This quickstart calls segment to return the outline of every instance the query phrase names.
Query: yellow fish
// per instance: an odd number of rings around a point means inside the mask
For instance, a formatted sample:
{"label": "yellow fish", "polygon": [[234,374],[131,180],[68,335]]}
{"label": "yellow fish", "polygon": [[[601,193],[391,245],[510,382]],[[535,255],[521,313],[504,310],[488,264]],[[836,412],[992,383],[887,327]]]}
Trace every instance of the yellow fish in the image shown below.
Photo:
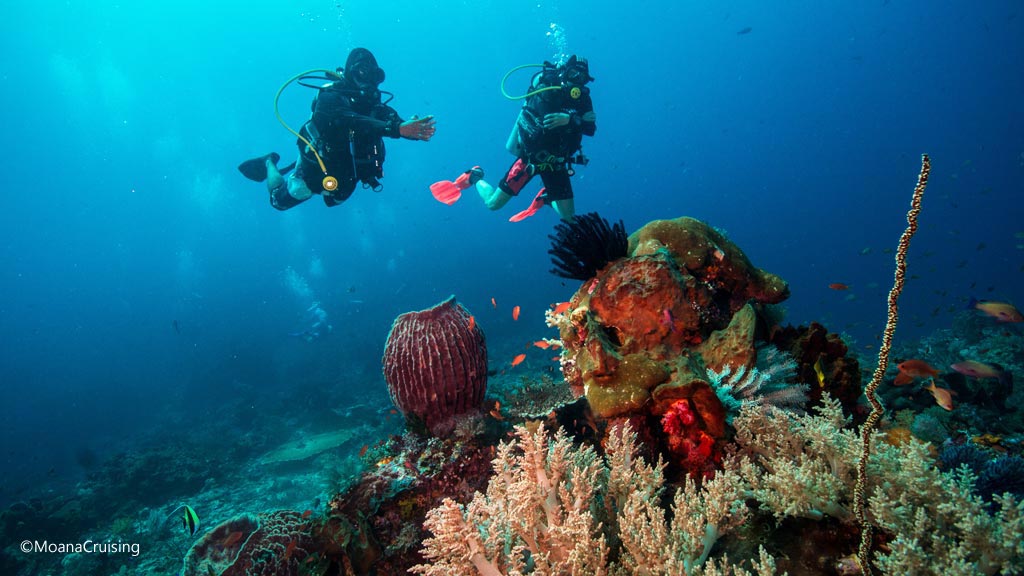
{"label": "yellow fish", "polygon": [[825,383],[825,377],[822,365],[821,356],[819,356],[814,365],[813,368],[815,372],[820,389],[823,388]]}

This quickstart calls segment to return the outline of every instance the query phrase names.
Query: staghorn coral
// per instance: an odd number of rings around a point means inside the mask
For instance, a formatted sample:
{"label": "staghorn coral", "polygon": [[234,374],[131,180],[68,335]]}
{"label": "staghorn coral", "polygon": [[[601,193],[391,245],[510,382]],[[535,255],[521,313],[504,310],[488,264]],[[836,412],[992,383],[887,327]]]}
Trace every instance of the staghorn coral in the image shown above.
{"label": "staghorn coral", "polygon": [[[549,441],[542,426],[532,433],[520,425],[514,443],[503,443],[494,462],[495,473],[485,495],[478,492],[465,508],[449,498],[429,513],[425,525],[434,535],[425,541],[422,556],[431,563],[414,566],[411,572],[433,576],[476,573],[491,576],[531,573],[592,575],[747,574],[745,570],[722,559],[702,567],[716,541],[744,521],[748,510],[742,500],[743,482],[735,472],[724,472],[700,487],[689,479],[675,495],[670,522],[661,506],[664,463],[660,459],[653,467],[640,457],[635,435],[628,425],[614,427],[609,433],[605,459],[599,458],[592,448],[576,448],[561,430]],[[753,568],[761,574],[773,574],[774,561],[763,551]]]}
{"label": "staghorn coral", "polygon": [[553,256],[552,263],[556,266],[550,272],[560,277],[581,280],[587,280],[595,276],[599,270],[609,263],[627,255],[627,238],[622,220],[610,227],[608,221],[593,212],[576,216],[572,222],[561,222],[555,227],[556,234],[547,236],[552,242],[552,248],[547,252]]}

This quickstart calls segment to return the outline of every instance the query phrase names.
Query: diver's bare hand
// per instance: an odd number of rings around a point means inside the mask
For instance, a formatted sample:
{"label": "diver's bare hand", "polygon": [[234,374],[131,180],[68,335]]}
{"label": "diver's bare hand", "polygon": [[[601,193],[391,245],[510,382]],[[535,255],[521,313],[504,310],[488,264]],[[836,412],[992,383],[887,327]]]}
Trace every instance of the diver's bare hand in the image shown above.
{"label": "diver's bare hand", "polygon": [[567,113],[551,113],[544,116],[543,121],[543,125],[544,129],[551,129],[567,125],[570,120],[570,115]]}
{"label": "diver's bare hand", "polygon": [[436,123],[432,115],[427,116],[422,118],[414,116],[409,120],[401,124],[399,130],[401,136],[408,139],[427,141],[436,133]]}

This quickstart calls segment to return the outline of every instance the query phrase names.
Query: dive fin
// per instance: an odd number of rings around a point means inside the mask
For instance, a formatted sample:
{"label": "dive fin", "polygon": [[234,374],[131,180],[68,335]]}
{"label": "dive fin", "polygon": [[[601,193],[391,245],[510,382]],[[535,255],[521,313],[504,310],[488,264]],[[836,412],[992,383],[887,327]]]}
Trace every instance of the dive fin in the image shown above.
{"label": "dive fin", "polygon": [[446,180],[434,183],[430,187],[431,193],[435,199],[447,205],[452,205],[461,198],[461,191],[454,182]]}
{"label": "dive fin", "polygon": [[537,213],[541,207],[545,205],[544,193],[546,189],[542,188],[535,197],[528,208],[512,216],[509,220],[511,222],[519,222]]}
{"label": "dive fin", "polygon": [[482,178],[484,174],[482,169],[478,166],[474,167],[460,175],[454,182],[448,180],[436,182],[430,186],[431,192],[435,199],[447,205],[452,205],[461,198],[461,191],[473,185]]}
{"label": "dive fin", "polygon": [[267,159],[271,159],[276,166],[281,156],[273,151],[272,153],[260,157],[247,160],[243,162],[238,166],[238,170],[248,179],[258,182],[264,182],[267,178],[267,174],[266,163]]}

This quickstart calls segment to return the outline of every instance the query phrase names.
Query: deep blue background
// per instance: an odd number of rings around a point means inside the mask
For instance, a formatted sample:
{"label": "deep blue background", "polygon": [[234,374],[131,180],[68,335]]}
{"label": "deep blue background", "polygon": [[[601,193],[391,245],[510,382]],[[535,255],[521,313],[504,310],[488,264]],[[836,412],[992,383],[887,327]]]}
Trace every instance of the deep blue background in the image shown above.
{"label": "deep blue background", "polygon": [[[300,387],[308,401],[341,405],[384,387],[378,364],[392,318],[456,294],[488,334],[492,366],[504,364],[528,342],[554,333],[543,325],[543,308],[569,297],[578,284],[548,274],[547,237],[557,219],[550,209],[518,225],[506,222],[535,192],[537,184],[499,213],[487,212],[474,195],[449,208],[431,199],[427,186],[479,163],[495,181],[511,161],[503,146],[520,103],[502,99],[497,82],[513,66],[577,52],[590,58],[599,132],[584,144],[592,163],[574,179],[578,212],[597,211],[634,229],[653,219],[692,215],[725,230],[756,264],[790,281],[789,321],[821,320],[868,352],[884,322],[892,259],[923,151],[935,164],[913,248],[898,340],[945,328],[970,296],[1021,301],[1022,252],[1020,195],[1024,178],[1024,23],[1019,2],[657,2],[613,3],[492,1],[481,2],[45,2],[8,7],[0,27],[0,88],[5,176],[0,224],[0,396],[3,400],[2,501],[46,477],[74,478],[74,453],[84,445],[106,454],[169,419],[186,429],[231,410],[281,410],[301,421],[306,404],[268,402]],[[384,192],[359,191],[343,206],[327,210],[318,197],[286,214],[271,209],[263,187],[243,179],[234,168],[243,159],[275,150],[291,161],[295,141],[274,119],[271,100],[282,81],[307,68],[336,68],[355,45],[376,53],[400,115],[436,114],[439,132],[431,142],[389,141]],[[303,328],[304,309],[320,300],[335,330],[312,345],[287,335]],[[282,113],[296,127],[307,117],[312,90],[292,86],[282,97]],[[548,363],[549,353],[533,349],[526,366]],[[288,277],[305,280],[310,292],[298,294]],[[509,84],[515,93],[529,80],[525,72]],[[828,290],[831,282],[848,283],[848,293]],[[511,322],[512,305],[522,306],[522,319]]]}

